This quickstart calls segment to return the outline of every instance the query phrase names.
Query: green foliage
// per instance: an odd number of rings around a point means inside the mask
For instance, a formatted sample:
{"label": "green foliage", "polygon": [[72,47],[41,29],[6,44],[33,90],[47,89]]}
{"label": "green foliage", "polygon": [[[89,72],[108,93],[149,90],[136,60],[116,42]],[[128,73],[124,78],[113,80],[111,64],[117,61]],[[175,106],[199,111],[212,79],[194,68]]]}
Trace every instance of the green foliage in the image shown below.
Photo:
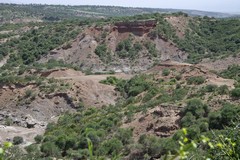
{"label": "green foliage", "polygon": [[150,83],[145,79],[147,79],[147,75],[137,75],[139,76],[135,76],[131,79],[125,83],[124,81],[118,84],[117,85],[117,90],[121,91],[122,93],[127,95],[128,97],[135,96],[136,96],[146,90],[149,89],[150,85]]}
{"label": "green foliage", "polygon": [[102,80],[99,82],[104,84],[111,85],[116,85],[120,83],[122,83],[120,82],[124,80],[120,79],[117,79],[117,78],[113,76],[109,76],[109,78],[108,76],[106,80]]}
{"label": "green foliage", "polygon": [[[26,64],[31,64],[36,61],[40,59],[41,56],[48,54],[49,51],[54,49],[58,47],[78,35],[79,29],[75,24],[77,22],[67,21],[62,21],[64,22],[46,24],[41,26],[37,29],[31,29],[31,30],[27,32],[22,34],[19,39],[12,39],[9,41],[3,44],[4,49],[5,48],[13,48],[12,52],[15,51],[15,52],[10,55],[9,63],[13,65]],[[4,52],[5,54],[5,50],[3,50]]]}
{"label": "green foliage", "polygon": [[131,37],[128,37],[130,38],[124,40],[119,43],[118,44],[116,48],[116,52],[120,58],[127,58],[134,59],[138,57],[138,53],[142,50],[142,47],[140,43],[138,42],[137,42],[133,44],[132,41]]}
{"label": "green foliage", "polygon": [[197,18],[192,19],[194,20],[190,20],[189,27],[191,28],[186,30],[184,39],[178,39],[175,41],[180,48],[184,51],[189,53],[188,61],[192,63],[196,63],[200,61],[204,58],[216,58],[225,55],[233,54],[238,52],[240,48],[239,42],[239,38],[240,34],[237,26],[239,25],[239,20],[235,19],[219,19],[205,18],[201,19]]}
{"label": "green foliage", "polygon": [[189,132],[188,135],[189,138],[193,139],[199,136],[200,134],[200,132],[208,131],[208,121],[206,117],[208,116],[209,111],[208,106],[202,103],[201,100],[197,99],[192,99],[187,102],[187,106],[181,111],[182,117],[180,121],[181,127],[188,127]]}
{"label": "green foliage", "polygon": [[100,44],[102,45],[98,45],[95,50],[95,52],[103,62],[108,63],[111,61],[111,57],[110,52],[109,52],[106,44]]}
{"label": "green foliage", "polygon": [[60,155],[60,149],[52,142],[46,142],[42,144],[41,147],[41,152],[45,154],[43,155],[47,157],[48,156],[50,156],[59,157]]}
{"label": "green foliage", "polygon": [[33,93],[33,91],[31,90],[26,90],[25,92],[25,96],[23,97],[27,98],[31,97]]}
{"label": "green foliage", "polygon": [[168,76],[170,74],[170,70],[168,69],[163,69],[162,74],[164,76]]}
{"label": "green foliage", "polygon": [[229,93],[229,90],[227,85],[223,85],[219,87],[218,86],[217,92],[221,95],[225,95]]}
{"label": "green foliage", "polygon": [[144,44],[148,51],[151,56],[156,57],[157,57],[157,55],[156,44],[155,44],[150,41],[148,41]]}
{"label": "green foliage", "polygon": [[240,88],[236,88],[231,91],[231,96],[235,98],[240,98]]}
{"label": "green foliage", "polygon": [[203,117],[205,116],[206,117],[209,111],[208,106],[202,103],[202,101],[198,99],[192,99],[187,102],[187,106],[183,109],[181,113],[184,115],[182,116],[187,115],[185,114],[189,112],[195,116],[197,118]]}
{"label": "green foliage", "polygon": [[123,145],[131,144],[133,139],[132,138],[133,134],[133,130],[129,128],[123,129],[125,128],[122,128],[118,129],[118,130],[115,136],[115,137],[121,141]]}
{"label": "green foliage", "polygon": [[42,135],[38,135],[34,137],[35,142],[39,144],[39,142],[40,144],[43,139],[43,136]]}
{"label": "green foliage", "polygon": [[236,115],[238,115],[240,112],[240,110],[238,106],[236,106],[229,104],[225,104],[223,108],[217,112],[212,112],[209,116],[209,127],[213,129],[223,129],[225,125],[226,126],[229,126],[238,119],[235,118],[237,118]]}
{"label": "green foliage", "polygon": [[175,142],[170,139],[166,138],[167,139],[161,138],[159,138],[155,136],[151,136],[143,135],[139,138],[138,142],[142,147],[142,153],[146,154],[152,157],[156,157],[160,155],[167,154],[169,150],[169,152],[176,153],[177,145]]}
{"label": "green foliage", "polygon": [[13,143],[14,145],[18,145],[22,143],[23,143],[23,137],[17,136],[16,135],[13,139]]}
{"label": "green foliage", "polygon": [[195,77],[191,77],[187,79],[187,84],[191,84],[190,85],[192,84],[199,85],[204,83],[205,82],[205,78],[201,76],[193,76]]}
{"label": "green foliage", "polygon": [[8,142],[4,142],[2,147],[1,145],[0,148],[0,160],[4,160],[8,149],[12,147],[12,143]]}
{"label": "green foliage", "polygon": [[177,38],[176,37],[176,33],[171,24],[167,22],[168,21],[161,16],[158,17],[158,22],[159,22],[156,28],[156,31],[159,37],[160,37],[166,41],[173,39]]}
{"label": "green foliage", "polygon": [[151,100],[152,98],[158,94],[158,92],[157,88],[151,88],[146,94],[143,99],[143,102],[146,102]]}
{"label": "green foliage", "polygon": [[[213,92],[217,90],[218,86],[216,85],[210,84],[206,86],[205,85],[205,90],[208,92]],[[220,90],[223,92],[224,93],[225,88],[224,88]],[[224,89],[224,90],[223,91],[223,89]]]}
{"label": "green foliage", "polygon": [[115,156],[122,150],[123,146],[122,142],[116,138],[112,138],[112,139],[107,140],[102,143],[99,147],[98,154],[101,155],[110,155],[114,157]]}
{"label": "green foliage", "polygon": [[178,101],[183,100],[188,93],[188,88],[177,88],[173,91],[172,96],[173,101]]}
{"label": "green foliage", "polygon": [[235,82],[235,87],[240,88],[240,73],[239,75],[240,71],[240,66],[238,65],[231,65],[233,66],[229,66],[228,69],[224,70],[221,72],[220,73],[221,76],[225,78],[232,79],[236,80],[237,82],[236,84]]}

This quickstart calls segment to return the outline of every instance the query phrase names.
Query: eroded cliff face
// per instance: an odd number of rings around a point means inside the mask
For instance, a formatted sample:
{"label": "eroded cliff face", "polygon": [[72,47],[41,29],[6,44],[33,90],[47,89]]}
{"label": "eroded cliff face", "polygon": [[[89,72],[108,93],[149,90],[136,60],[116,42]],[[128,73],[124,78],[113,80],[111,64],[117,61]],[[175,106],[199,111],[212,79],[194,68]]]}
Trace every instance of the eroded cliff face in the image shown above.
{"label": "eroded cliff face", "polygon": [[130,32],[134,34],[139,36],[143,36],[144,34],[149,32],[152,29],[156,27],[157,23],[158,22],[154,19],[151,19],[147,20],[136,21],[124,22],[119,22],[115,23],[114,31],[115,30],[117,30],[119,33]]}
{"label": "eroded cliff face", "polygon": [[[130,73],[140,72],[145,71],[151,67],[155,64],[167,60],[174,60],[179,62],[183,62],[187,57],[188,54],[184,52],[175,45],[172,41],[164,39],[158,36],[154,39],[148,35],[156,28],[157,22],[155,19],[148,19],[146,20],[136,21],[122,22],[118,22],[114,24],[110,24],[102,26],[93,26],[85,28],[83,32],[79,34],[77,38],[71,42],[71,47],[68,48],[60,47],[53,50],[47,56],[42,58],[39,62],[45,62],[49,60],[49,59],[62,60],[67,63],[70,63],[79,66],[83,70],[90,70],[93,72],[105,72],[110,71]],[[134,47],[135,44],[139,44],[141,49],[134,53],[134,58],[128,57],[122,57],[118,54],[122,54],[117,50],[118,45],[122,42],[130,39],[131,47],[132,48],[125,52],[130,55],[132,50],[136,50]],[[105,57],[105,60],[95,53],[96,48],[100,45],[106,45],[107,49]],[[155,50],[154,56],[148,50]],[[152,48],[148,48],[146,43],[150,44]],[[105,61],[107,56],[109,57],[108,62]]]}

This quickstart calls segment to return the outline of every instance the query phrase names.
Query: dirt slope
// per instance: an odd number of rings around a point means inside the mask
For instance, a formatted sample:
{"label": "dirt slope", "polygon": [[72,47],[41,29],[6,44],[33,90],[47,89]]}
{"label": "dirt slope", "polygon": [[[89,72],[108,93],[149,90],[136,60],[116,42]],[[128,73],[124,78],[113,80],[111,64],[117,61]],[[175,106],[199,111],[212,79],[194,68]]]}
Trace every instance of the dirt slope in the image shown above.
{"label": "dirt slope", "polygon": [[214,61],[209,59],[207,59],[203,60],[200,64],[205,67],[209,69],[209,70],[220,71],[227,69],[229,65],[230,66],[236,64],[236,65],[240,65],[240,53],[235,57],[231,56]]}
{"label": "dirt slope", "polygon": [[[0,142],[9,139],[11,140],[16,135],[24,137],[24,145],[32,143],[36,134],[42,134],[47,124],[55,119],[60,115],[67,111],[70,112],[74,112],[76,107],[78,108],[79,103],[84,104],[84,107],[100,107],[104,105],[115,104],[118,95],[113,86],[110,86],[99,83],[100,80],[107,79],[105,78],[111,75],[93,75],[85,76],[82,72],[69,69],[56,69],[39,73],[43,76],[47,76],[47,78],[53,78],[65,83],[69,84],[70,88],[64,91],[55,91],[51,93],[46,93],[39,90],[39,87],[33,84],[24,86],[4,86],[0,88],[0,111],[1,109],[0,118]],[[32,90],[32,95],[35,95],[33,99],[25,97],[28,90]],[[116,77],[121,78],[130,78],[130,75],[121,74],[117,74]]]}
{"label": "dirt slope", "polygon": [[167,137],[172,135],[178,128],[179,130],[179,126],[178,122],[180,118],[179,113],[179,112],[181,108],[182,107],[165,105],[161,105],[147,111],[148,112],[144,114],[142,113],[138,113],[134,116],[134,120],[129,123],[124,123],[122,127],[125,128],[133,128],[133,133],[135,141],[136,140],[138,140],[140,136],[144,134],[151,135],[155,135],[161,137]]}
{"label": "dirt slope", "polygon": [[[159,38],[153,39],[149,37],[149,33],[153,30],[155,26],[153,25],[145,31],[146,26],[136,26],[139,24],[134,24],[137,30],[143,29],[143,31],[138,31],[142,33],[136,33],[136,31],[131,28],[133,24],[124,24],[127,26],[120,26],[119,28],[113,25],[106,25],[102,27],[98,27],[94,26],[87,28],[74,40],[69,43],[72,45],[67,48],[63,47],[60,47],[51,51],[50,54],[40,60],[40,62],[45,62],[51,59],[62,60],[65,62],[78,65],[84,70],[90,69],[94,72],[99,72],[108,71],[112,70],[118,72],[137,72],[146,70],[150,68],[156,62],[165,60],[170,59],[181,62],[187,58],[187,54],[178,49],[171,41],[167,41],[163,39]],[[122,58],[117,54],[116,49],[117,45],[124,40],[129,39],[127,38],[131,38],[131,44],[140,43],[143,48],[138,53],[137,58],[132,59],[126,58]],[[102,44],[106,44],[108,49],[108,53],[111,58],[112,59],[108,62],[103,61],[99,56],[95,54],[95,50],[97,46]],[[144,46],[145,42],[150,42],[156,46],[156,57],[153,57]]]}

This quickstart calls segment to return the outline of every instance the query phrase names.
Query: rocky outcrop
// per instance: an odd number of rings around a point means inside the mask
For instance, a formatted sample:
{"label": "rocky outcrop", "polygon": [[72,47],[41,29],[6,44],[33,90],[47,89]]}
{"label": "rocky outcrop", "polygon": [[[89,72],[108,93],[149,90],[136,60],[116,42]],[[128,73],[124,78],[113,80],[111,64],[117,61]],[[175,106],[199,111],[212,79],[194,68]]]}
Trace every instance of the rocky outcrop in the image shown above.
{"label": "rocky outcrop", "polygon": [[115,23],[115,25],[114,29],[118,30],[119,33],[130,32],[131,32],[136,35],[142,36],[143,34],[147,33],[152,29],[156,27],[157,21],[154,19],[150,19],[148,20],[144,20],[125,22],[119,22]]}
{"label": "rocky outcrop", "polygon": [[60,97],[64,99],[65,99],[65,100],[67,103],[69,105],[73,108],[75,108],[75,104],[73,102],[71,97],[66,93],[53,93],[55,94],[50,94],[45,96],[49,99],[53,99],[55,97]]}

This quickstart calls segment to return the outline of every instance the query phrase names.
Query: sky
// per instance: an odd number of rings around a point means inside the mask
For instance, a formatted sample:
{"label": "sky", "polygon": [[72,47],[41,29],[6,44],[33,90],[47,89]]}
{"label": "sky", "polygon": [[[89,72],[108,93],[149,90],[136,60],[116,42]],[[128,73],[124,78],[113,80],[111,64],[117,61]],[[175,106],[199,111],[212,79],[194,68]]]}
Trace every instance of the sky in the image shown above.
{"label": "sky", "polygon": [[45,4],[54,4],[75,5],[108,5],[115,6],[136,7],[142,7],[159,8],[163,8],[184,9],[191,9],[207,11],[225,12],[234,13],[240,13],[240,0],[60,0],[8,0],[0,0],[0,2],[5,3],[22,3],[26,4],[30,3]]}

